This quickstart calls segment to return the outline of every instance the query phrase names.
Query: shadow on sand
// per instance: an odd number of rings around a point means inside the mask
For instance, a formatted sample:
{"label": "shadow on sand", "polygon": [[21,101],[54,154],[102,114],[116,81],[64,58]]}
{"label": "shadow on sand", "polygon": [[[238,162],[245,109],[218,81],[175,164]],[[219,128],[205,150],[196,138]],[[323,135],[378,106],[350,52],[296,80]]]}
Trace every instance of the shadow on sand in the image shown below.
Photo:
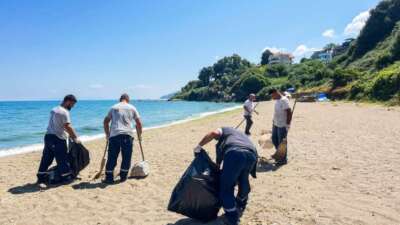
{"label": "shadow on sand", "polygon": [[[86,182],[82,182],[77,184],[72,185],[72,188],[76,190],[94,189],[101,188],[99,189],[103,189],[110,185],[115,185],[113,184],[106,184],[101,182],[97,183]],[[117,184],[116,182],[115,184]]]}
{"label": "shadow on sand", "polygon": [[40,187],[38,184],[34,183],[28,183],[23,185],[10,188],[8,191],[9,192],[12,194],[17,194],[15,195],[22,194],[33,193],[43,191],[50,189],[56,188],[62,185],[63,184],[53,185],[49,185],[46,187]]}
{"label": "shadow on sand", "polygon": [[222,217],[219,217],[219,218],[213,221],[207,222],[209,223],[204,223],[200,221],[188,218],[182,219],[179,220],[174,223],[169,223],[165,225],[225,225],[225,224],[222,219]]}
{"label": "shadow on sand", "polygon": [[257,172],[263,173],[264,172],[272,172],[277,171],[280,167],[278,166],[274,163],[267,159],[263,157],[261,159],[260,157],[257,166]]}

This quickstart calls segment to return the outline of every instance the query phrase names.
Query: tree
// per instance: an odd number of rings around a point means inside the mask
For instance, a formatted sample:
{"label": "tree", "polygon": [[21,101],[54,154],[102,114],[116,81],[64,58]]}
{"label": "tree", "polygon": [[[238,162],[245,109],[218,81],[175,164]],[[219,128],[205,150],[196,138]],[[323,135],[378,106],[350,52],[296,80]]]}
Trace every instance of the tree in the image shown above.
{"label": "tree", "polygon": [[269,57],[274,54],[269,50],[267,48],[262,54],[261,61],[261,65],[267,65],[269,62]]}
{"label": "tree", "polygon": [[213,67],[209,66],[210,67],[206,67],[202,68],[200,72],[199,73],[198,79],[201,81],[204,86],[207,86],[209,84],[211,76],[212,78],[214,74],[214,70]]}
{"label": "tree", "polygon": [[282,64],[275,64],[267,67],[265,74],[268,77],[280,77],[287,76],[288,74],[288,69],[286,65]]}
{"label": "tree", "polygon": [[333,43],[330,43],[326,45],[325,46],[323,49],[324,50],[330,50],[336,47],[337,47],[337,45]]}
{"label": "tree", "polygon": [[243,80],[241,84],[240,89],[243,93],[246,96],[251,93],[257,93],[266,86],[270,84],[268,80],[261,75],[253,75],[249,76],[244,79]]}

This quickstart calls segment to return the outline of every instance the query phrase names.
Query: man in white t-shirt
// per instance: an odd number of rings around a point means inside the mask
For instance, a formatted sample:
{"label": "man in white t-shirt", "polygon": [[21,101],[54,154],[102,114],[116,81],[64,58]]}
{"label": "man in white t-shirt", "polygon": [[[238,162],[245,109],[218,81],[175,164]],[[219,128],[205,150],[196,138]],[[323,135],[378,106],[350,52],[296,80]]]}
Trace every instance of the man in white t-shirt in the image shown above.
{"label": "man in white t-shirt", "polygon": [[253,126],[252,114],[253,112],[257,114],[259,113],[255,110],[255,102],[256,98],[255,94],[250,94],[248,98],[245,102],[243,106],[244,110],[244,117],[246,121],[245,134],[247,135],[251,135],[250,131],[252,124]]}
{"label": "man in white t-shirt", "polygon": [[70,113],[69,111],[72,109],[77,101],[76,97],[72,95],[67,95],[59,106],[53,108],[51,112],[46,134],[44,138],[44,148],[40,164],[37,175],[37,183],[41,185],[47,182],[46,179],[48,167],[50,166],[55,158],[57,163],[56,172],[57,177],[61,177],[60,178],[59,182],[67,182],[72,181],[71,170],[67,160],[68,149],[67,148],[67,141],[69,137],[75,142],[79,143],[77,135],[71,124]]}
{"label": "man in white t-shirt", "polygon": [[127,94],[123,94],[120,98],[120,102],[112,107],[104,120],[104,130],[109,143],[108,150],[108,157],[106,165],[106,178],[104,182],[109,184],[114,183],[114,178],[113,174],[120,150],[122,154],[122,159],[120,171],[120,181],[122,182],[126,181],[131,164],[132,153],[133,149],[133,136],[134,134],[132,126],[132,122],[135,121],[136,125],[136,130],[138,133],[138,137],[141,138],[142,130],[142,123],[138,112],[134,106],[129,103],[130,99]]}
{"label": "man in white t-shirt", "polygon": [[[283,139],[286,138],[288,130],[289,130],[292,117],[292,114],[288,98],[275,89],[271,89],[269,93],[275,102],[273,120],[272,137],[272,141],[276,149],[277,150]],[[287,154],[285,158],[278,161],[276,165],[283,165],[287,163]]]}

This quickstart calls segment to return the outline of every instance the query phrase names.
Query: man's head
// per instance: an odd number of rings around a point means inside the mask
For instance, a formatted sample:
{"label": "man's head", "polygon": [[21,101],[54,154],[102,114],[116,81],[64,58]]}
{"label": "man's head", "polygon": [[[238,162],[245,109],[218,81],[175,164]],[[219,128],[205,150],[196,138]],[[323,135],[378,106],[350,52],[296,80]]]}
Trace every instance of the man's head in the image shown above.
{"label": "man's head", "polygon": [[252,93],[249,95],[249,100],[251,101],[255,101],[256,99],[256,95]]}
{"label": "man's head", "polygon": [[130,99],[129,95],[125,93],[123,94],[122,94],[120,98],[120,102],[124,102],[129,103]]}
{"label": "man's head", "polygon": [[62,106],[68,110],[71,110],[74,106],[77,101],[76,97],[74,95],[70,94],[71,95],[66,95],[63,100],[62,105]]}
{"label": "man's head", "polygon": [[269,93],[269,94],[273,100],[277,100],[281,98],[281,94],[280,93],[277,89],[274,88],[270,90]]}

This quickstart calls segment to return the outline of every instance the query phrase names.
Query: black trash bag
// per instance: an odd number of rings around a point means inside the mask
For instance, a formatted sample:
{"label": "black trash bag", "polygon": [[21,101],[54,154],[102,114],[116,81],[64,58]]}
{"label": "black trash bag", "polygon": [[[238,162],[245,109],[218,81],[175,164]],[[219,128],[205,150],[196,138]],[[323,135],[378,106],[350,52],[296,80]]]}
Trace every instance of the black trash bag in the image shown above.
{"label": "black trash bag", "polygon": [[[68,164],[71,170],[72,178],[75,178],[74,179],[78,176],[80,171],[84,169],[90,162],[90,156],[89,152],[82,144],[78,144],[73,142],[70,142],[68,155],[67,156]],[[46,183],[51,184],[57,184],[61,182],[62,182],[61,176],[57,173],[56,172],[57,166],[53,166],[47,170],[46,174],[43,179]]]}
{"label": "black trash bag", "polygon": [[90,162],[90,156],[89,152],[82,144],[78,144],[73,142],[71,142],[69,151],[68,156],[68,157],[70,164],[71,171],[74,178],[78,176],[80,171],[84,169]]}
{"label": "black trash bag", "polygon": [[196,154],[195,158],[187,169],[174,189],[172,193],[168,207],[169,211],[175,212],[203,222],[207,222],[216,219],[221,206],[219,198],[219,169],[204,150],[201,150],[201,152]]}

